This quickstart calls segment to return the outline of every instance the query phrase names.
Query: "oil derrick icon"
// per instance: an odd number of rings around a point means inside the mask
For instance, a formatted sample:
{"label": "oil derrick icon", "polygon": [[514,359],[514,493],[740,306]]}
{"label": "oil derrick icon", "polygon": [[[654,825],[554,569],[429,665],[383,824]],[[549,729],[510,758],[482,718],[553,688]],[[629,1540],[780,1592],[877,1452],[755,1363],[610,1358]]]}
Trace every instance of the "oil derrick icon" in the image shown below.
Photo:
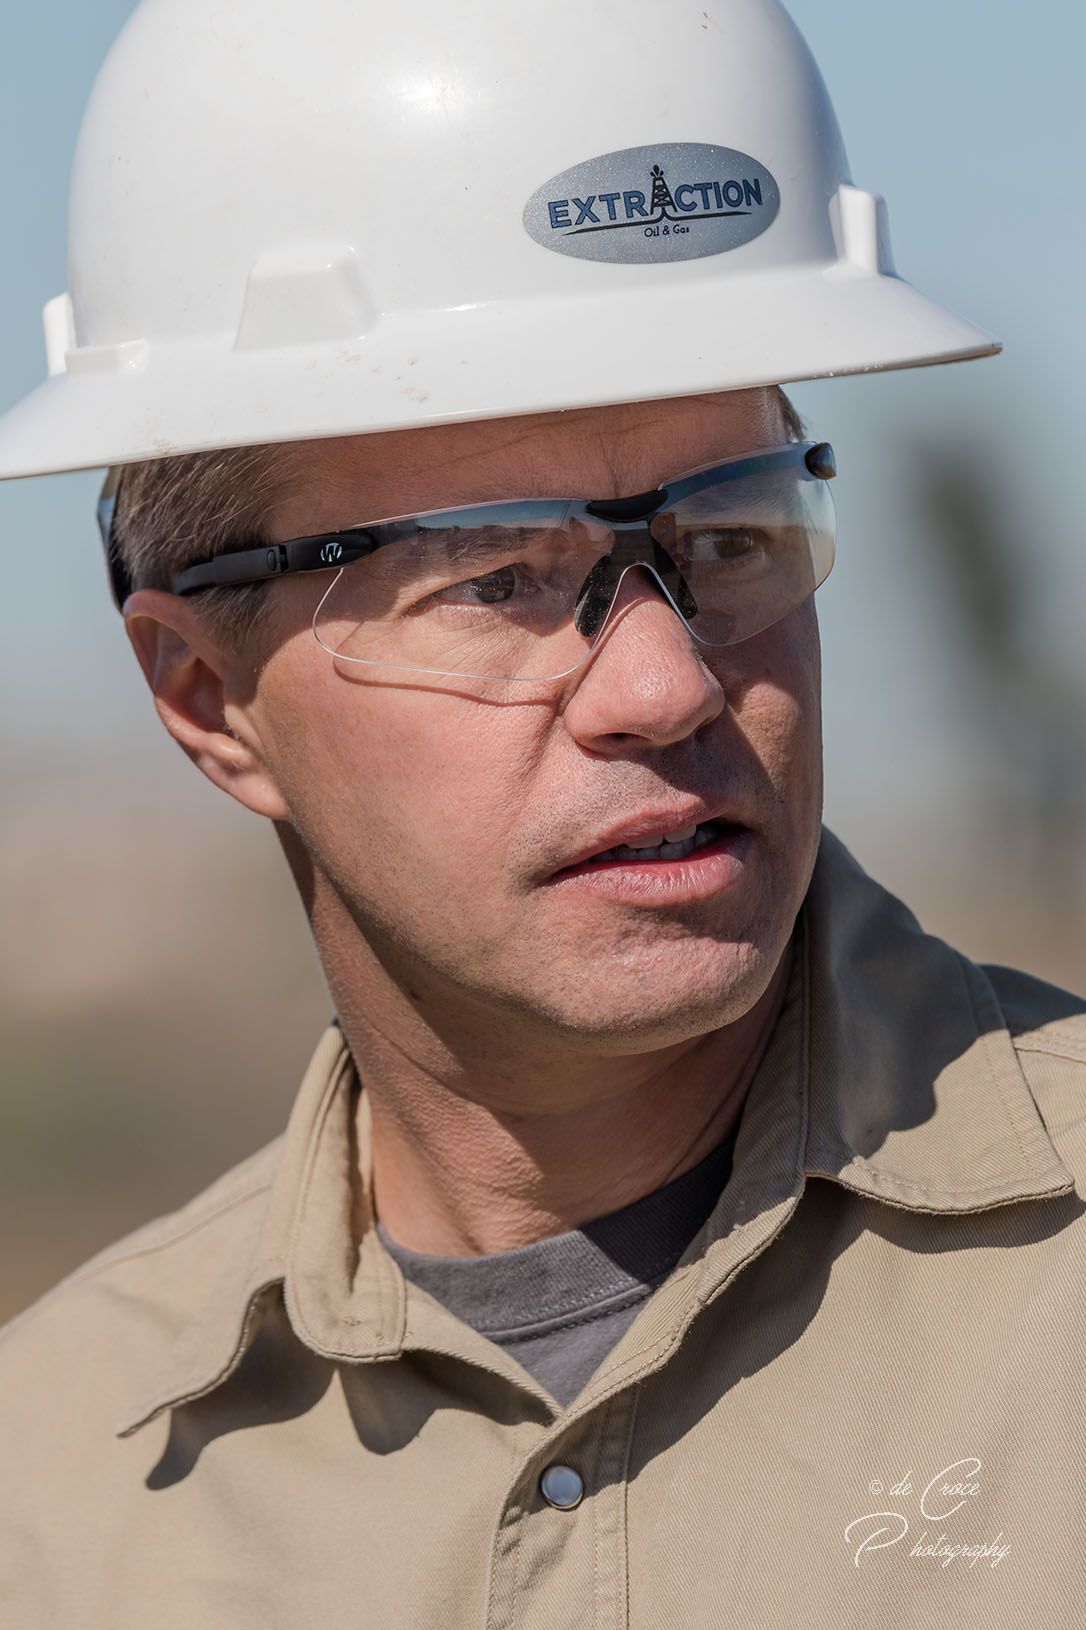
{"label": "oil derrick icon", "polygon": [[673,199],[665,179],[663,170],[658,163],[652,166],[652,189],[650,207],[650,214],[654,216],[659,209],[663,215],[675,208]]}

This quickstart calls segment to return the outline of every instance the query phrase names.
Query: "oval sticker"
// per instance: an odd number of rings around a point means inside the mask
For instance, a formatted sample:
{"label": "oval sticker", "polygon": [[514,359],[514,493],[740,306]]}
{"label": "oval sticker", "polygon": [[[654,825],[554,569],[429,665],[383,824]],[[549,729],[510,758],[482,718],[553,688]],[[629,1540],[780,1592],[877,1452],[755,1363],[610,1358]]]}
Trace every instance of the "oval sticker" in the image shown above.
{"label": "oval sticker", "polygon": [[581,162],[545,182],[530,198],[523,213],[524,228],[535,241],[556,252],[598,261],[637,263],[698,258],[728,252],[757,238],[775,220],[781,200],[777,183],[767,168],[749,155],[726,147],[697,143],[664,143],[623,149]]}

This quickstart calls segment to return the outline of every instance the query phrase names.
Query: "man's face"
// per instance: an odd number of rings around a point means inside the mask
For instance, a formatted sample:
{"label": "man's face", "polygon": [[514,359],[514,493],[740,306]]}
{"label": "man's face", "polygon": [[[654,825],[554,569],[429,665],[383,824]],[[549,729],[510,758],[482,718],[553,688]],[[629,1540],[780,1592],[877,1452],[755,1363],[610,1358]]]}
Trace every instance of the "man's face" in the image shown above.
{"label": "man's face", "polygon": [[[485,1023],[496,1037],[541,1027],[568,1045],[619,1053],[674,1044],[735,1021],[763,994],[786,945],[814,863],[821,817],[820,665],[816,617],[811,601],[759,636],[720,651],[698,647],[644,572],[628,573],[610,623],[587,665],[562,681],[536,685],[477,684],[338,665],[314,640],[308,620],[327,582],[325,574],[276,584],[284,622],[247,712],[311,873],[303,879],[326,965],[356,936],[438,1030]],[[271,529],[278,540],[394,515],[516,497],[579,496],[602,499],[647,491],[690,469],[787,440],[775,392],[763,390],[490,421],[313,443],[296,450],[298,482]],[[694,819],[722,813],[736,828],[721,859],[564,870],[588,850],[612,848],[622,835],[679,829]]]}

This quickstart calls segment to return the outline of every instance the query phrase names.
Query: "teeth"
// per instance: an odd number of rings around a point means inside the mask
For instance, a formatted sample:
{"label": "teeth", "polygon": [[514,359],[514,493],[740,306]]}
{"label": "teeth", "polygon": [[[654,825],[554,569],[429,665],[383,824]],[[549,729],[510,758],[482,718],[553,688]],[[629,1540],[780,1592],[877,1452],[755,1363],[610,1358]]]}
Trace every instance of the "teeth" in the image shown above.
{"label": "teeth", "polygon": [[679,831],[664,833],[664,841],[669,844],[675,844],[685,842],[692,838],[696,835],[698,828],[696,823]]}
{"label": "teeth", "polygon": [[698,829],[697,824],[693,824],[677,832],[665,833],[655,839],[629,843],[619,847],[623,847],[638,852],[657,849],[664,845],[671,845],[685,843],[696,836]]}
{"label": "teeth", "polygon": [[716,840],[719,834],[717,822],[710,822],[688,828],[681,834],[667,834],[656,844],[620,845],[593,858],[598,861],[644,859],[648,858],[670,860],[681,859]]}

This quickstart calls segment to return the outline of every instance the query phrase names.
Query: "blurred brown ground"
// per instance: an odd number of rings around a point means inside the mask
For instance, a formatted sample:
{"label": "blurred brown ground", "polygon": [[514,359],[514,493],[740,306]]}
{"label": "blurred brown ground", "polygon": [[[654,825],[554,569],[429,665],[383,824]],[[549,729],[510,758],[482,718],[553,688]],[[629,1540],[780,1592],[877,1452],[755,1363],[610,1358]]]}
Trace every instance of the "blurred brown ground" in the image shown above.
{"label": "blurred brown ground", "polygon": [[176,1207],[225,1169],[281,1131],[307,1059],[331,1009],[298,901],[270,827],[214,801],[179,778],[179,808],[151,787],[103,785],[86,775],[73,813],[70,781],[61,800],[40,780],[35,799],[0,815],[0,888],[7,913],[0,949],[0,1237],[5,1241],[0,1272],[0,1320],[12,1314],[92,1253],[141,1222]]}

